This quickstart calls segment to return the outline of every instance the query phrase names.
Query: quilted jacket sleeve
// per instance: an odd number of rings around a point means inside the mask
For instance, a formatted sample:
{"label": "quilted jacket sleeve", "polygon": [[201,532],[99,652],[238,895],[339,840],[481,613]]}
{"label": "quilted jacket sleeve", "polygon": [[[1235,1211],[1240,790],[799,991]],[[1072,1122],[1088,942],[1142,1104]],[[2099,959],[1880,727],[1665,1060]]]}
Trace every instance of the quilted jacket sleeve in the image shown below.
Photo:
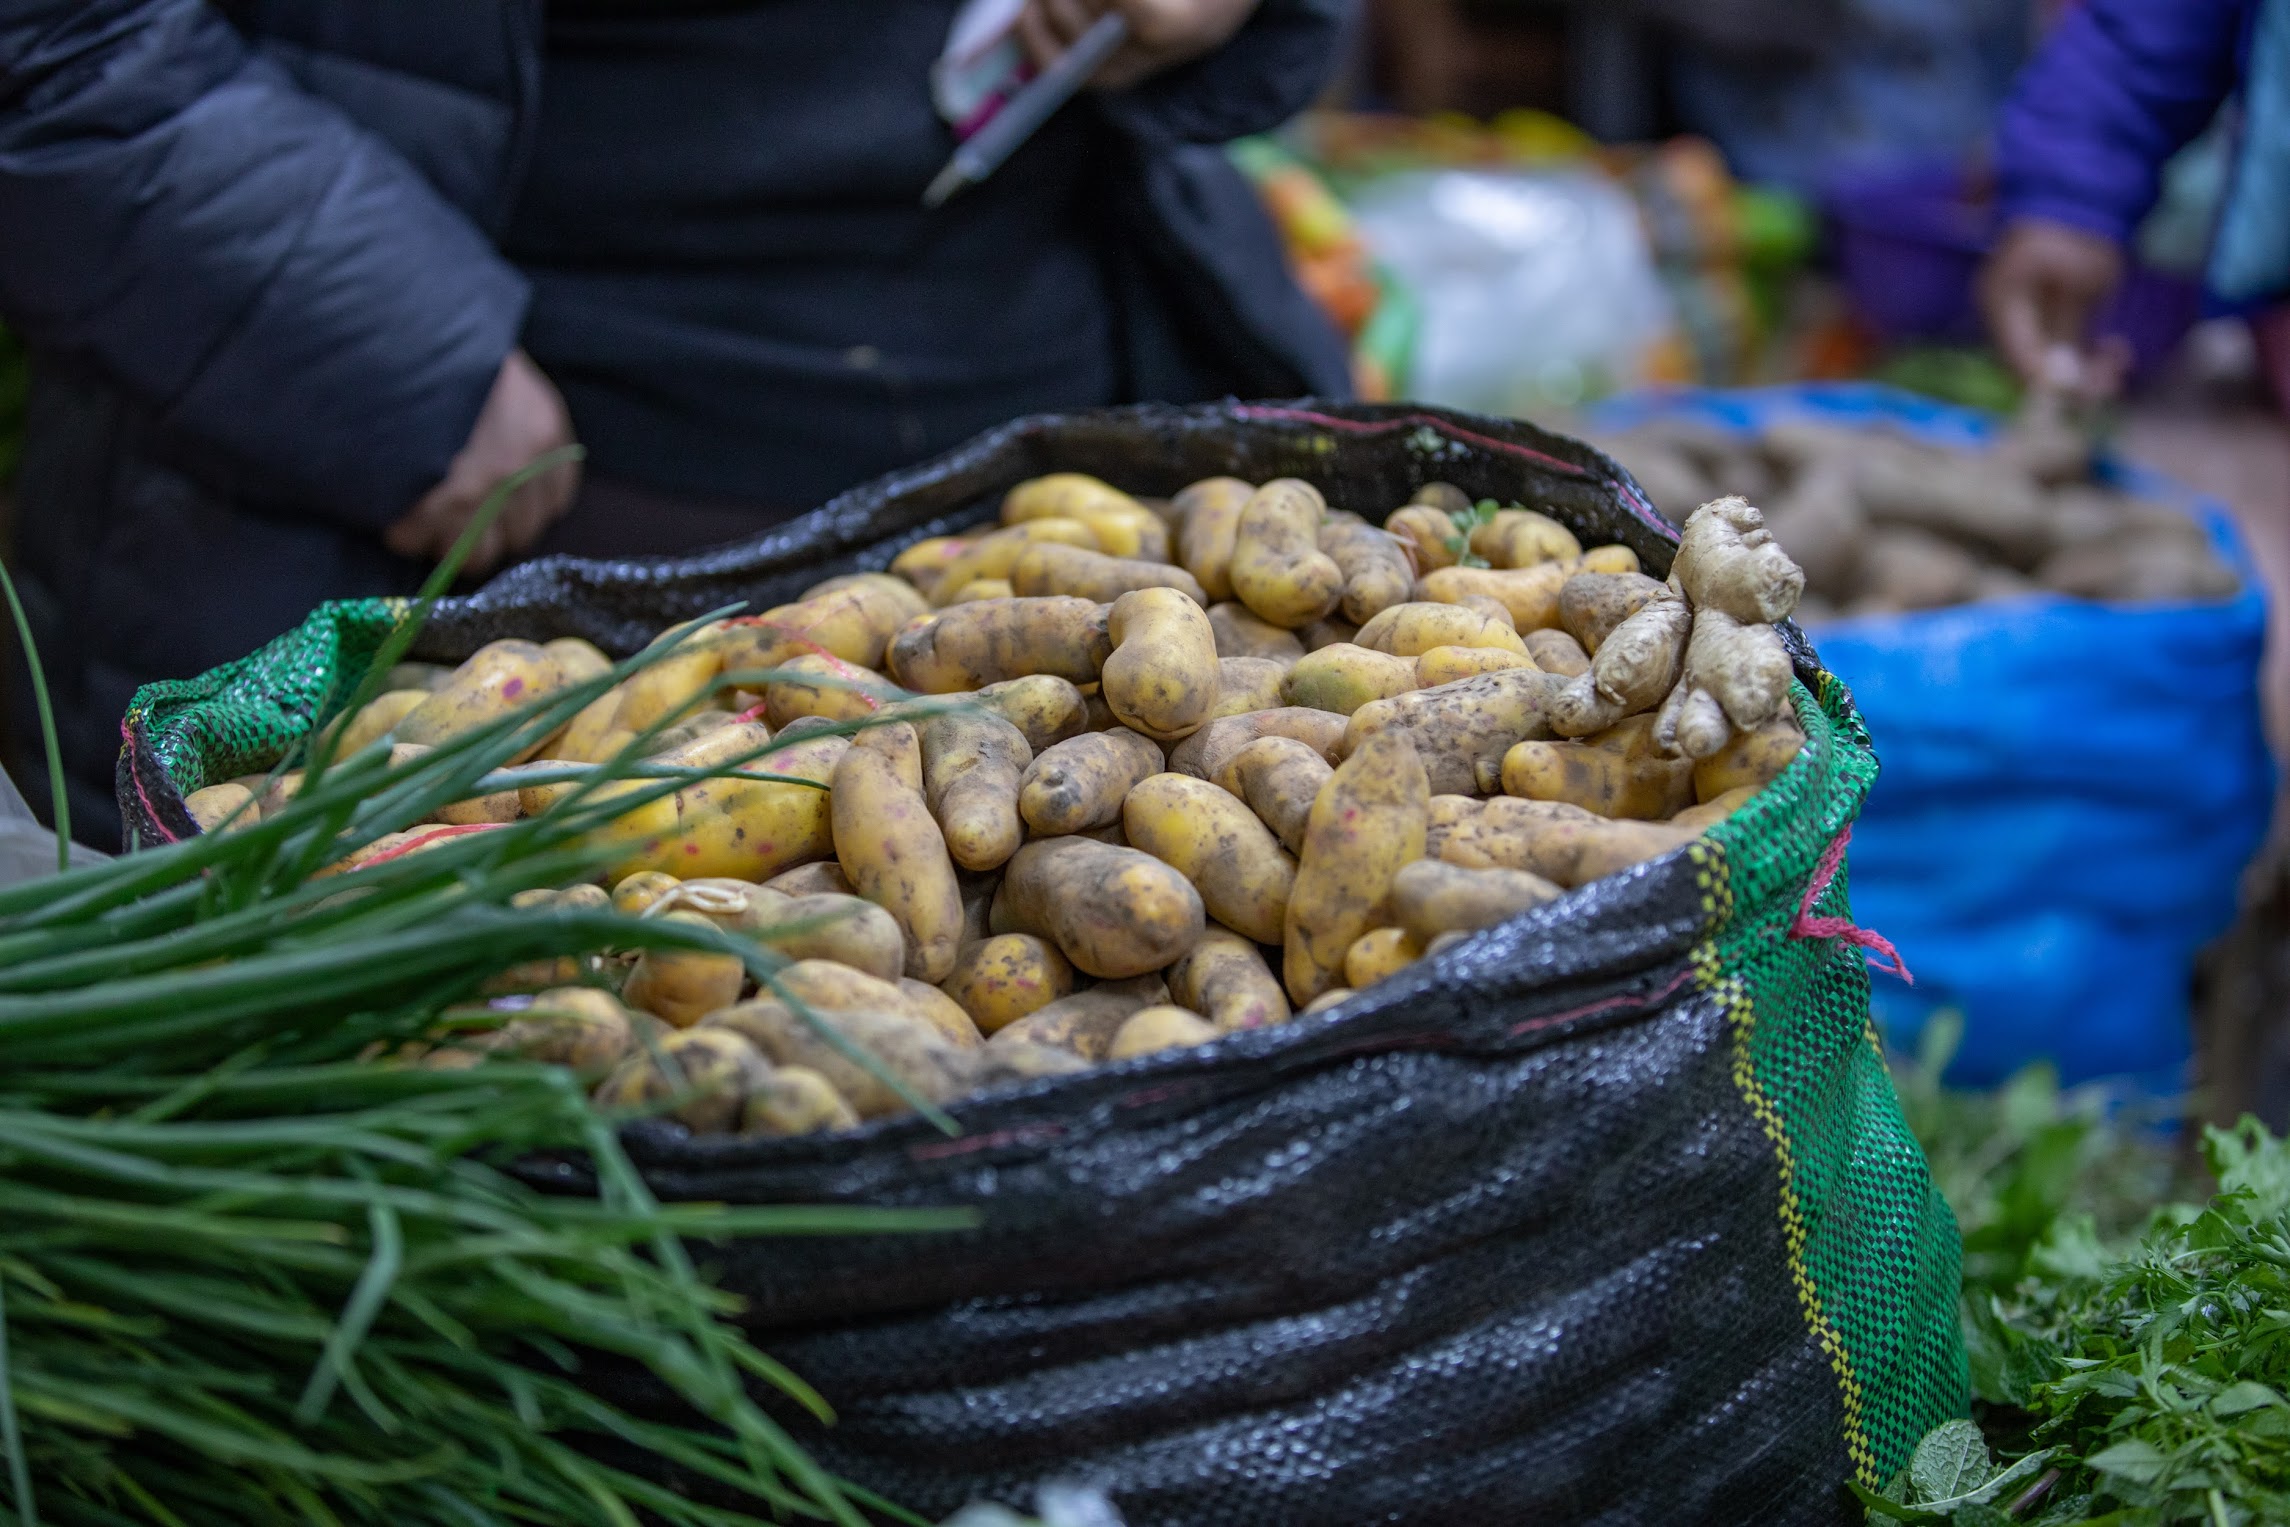
{"label": "quilted jacket sleeve", "polygon": [[155,408],[171,428],[249,469],[288,504],[339,523],[370,528],[389,523],[444,474],[522,324],[526,283],[402,158],[253,52],[206,0],[0,0],[0,238],[0,313],[40,348],[92,365]]}

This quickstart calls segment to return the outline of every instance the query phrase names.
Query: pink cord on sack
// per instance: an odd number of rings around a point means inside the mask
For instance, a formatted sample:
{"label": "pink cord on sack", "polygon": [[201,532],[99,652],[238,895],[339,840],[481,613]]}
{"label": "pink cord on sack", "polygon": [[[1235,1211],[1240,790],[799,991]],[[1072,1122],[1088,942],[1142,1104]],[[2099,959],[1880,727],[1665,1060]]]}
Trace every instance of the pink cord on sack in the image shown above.
{"label": "pink cord on sack", "polygon": [[1870,968],[1890,974],[1913,986],[1915,981],[1894,945],[1882,935],[1854,924],[1849,918],[1813,915],[1812,907],[1830,886],[1843,862],[1853,829],[1848,824],[1825,850],[1808,885],[1788,932],[1792,937],[1825,940],[1835,939],[1868,952]]}

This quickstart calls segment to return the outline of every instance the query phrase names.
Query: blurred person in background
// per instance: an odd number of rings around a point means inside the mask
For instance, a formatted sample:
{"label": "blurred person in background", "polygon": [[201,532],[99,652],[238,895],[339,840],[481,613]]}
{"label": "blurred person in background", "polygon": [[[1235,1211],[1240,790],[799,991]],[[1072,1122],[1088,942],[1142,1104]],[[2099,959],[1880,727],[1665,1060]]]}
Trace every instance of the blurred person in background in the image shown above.
{"label": "blurred person in background", "polygon": [[2205,280],[2215,300],[2252,313],[2261,364],[2278,399],[2290,404],[2290,310],[2273,305],[2290,290],[2290,0],[2088,0],[2070,6],[2015,88],[1998,127],[1997,167],[2006,227],[1983,274],[1980,297],[1995,340],[2009,364],[2034,386],[2099,398],[2119,388],[2130,357],[2121,347],[2090,344],[2090,322],[2124,277],[2127,245],[2158,197],[2166,161],[2211,125],[2223,106],[2239,92],[2230,175],[2212,239]]}
{"label": "blurred person in background", "polygon": [[[409,592],[501,480],[577,437],[588,457],[523,487],[478,547],[472,573],[539,549],[627,555],[685,550],[742,536],[1019,414],[1136,401],[1345,391],[1343,344],[1288,277],[1275,232],[1217,144],[1274,126],[1307,104],[1330,67],[1344,0],[1008,0],[1016,37],[1038,68],[1114,9],[1132,30],[1089,96],[1058,113],[994,177],[929,213],[920,196],[957,141],[933,102],[931,73],[963,5],[949,0],[474,0],[439,8],[297,0],[0,0],[0,315],[34,347],[34,387],[19,485],[18,567],[63,728],[75,826],[90,843],[116,832],[111,786],[120,718],[139,684],[204,671],[289,629],[323,598]],[[46,772],[19,754],[9,769],[43,798]]]}

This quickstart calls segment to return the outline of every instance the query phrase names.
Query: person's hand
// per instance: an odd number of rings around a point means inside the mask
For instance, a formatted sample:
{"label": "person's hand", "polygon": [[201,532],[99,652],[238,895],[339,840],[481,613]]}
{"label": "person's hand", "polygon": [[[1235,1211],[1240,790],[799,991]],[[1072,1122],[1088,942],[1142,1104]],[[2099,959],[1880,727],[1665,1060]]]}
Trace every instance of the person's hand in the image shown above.
{"label": "person's hand", "polygon": [[2025,217],[2011,224],[1981,275],[1980,298],[1993,338],[2006,361],[2029,385],[2042,391],[2100,399],[2115,393],[2129,368],[2129,348],[2119,339],[2087,344],[2090,320],[2123,279],[2124,256],[2111,239],[2066,224]]}
{"label": "person's hand", "polygon": [[1215,50],[1236,33],[1254,9],[1258,0],[1029,0],[1017,23],[1018,36],[1037,69],[1048,67],[1105,14],[1116,11],[1128,21],[1131,35],[1093,79],[1093,84],[1118,90],[1162,70]]}
{"label": "person's hand", "polygon": [[[452,461],[444,479],[422,497],[406,515],[383,531],[384,545],[397,554],[436,563],[446,556],[494,488],[504,479],[553,449],[574,443],[569,414],[557,389],[520,348],[505,358],[468,439]],[[540,475],[515,491],[479,539],[462,571],[480,576],[529,548],[569,508],[579,481],[578,463],[567,463]]]}

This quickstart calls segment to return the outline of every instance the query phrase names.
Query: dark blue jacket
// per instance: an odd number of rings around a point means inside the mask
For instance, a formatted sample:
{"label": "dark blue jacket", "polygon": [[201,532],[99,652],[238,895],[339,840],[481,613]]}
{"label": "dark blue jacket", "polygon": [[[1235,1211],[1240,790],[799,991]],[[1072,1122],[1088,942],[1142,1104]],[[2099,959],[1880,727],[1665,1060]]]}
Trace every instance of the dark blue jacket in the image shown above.
{"label": "dark blue jacket", "polygon": [[2206,127],[2244,74],[2260,0],[2090,0],[2066,17],[2021,77],[1999,123],[1997,158],[2006,213],[2062,222],[2126,242],[2157,199],[2161,169],[2170,157]]}
{"label": "dark blue jacket", "polygon": [[[374,537],[443,474],[526,317],[528,281],[496,248],[530,152],[541,79],[541,0],[458,0],[437,6],[334,0],[0,0],[0,315],[34,347],[35,393],[19,487],[19,550],[87,819],[103,820],[118,719],[138,683],[213,667],[286,629],[322,597],[403,590],[416,575]],[[1284,272],[1270,223],[1214,144],[1274,125],[1307,103],[1327,71],[1344,0],[1268,0],[1223,51],[1092,106],[1108,123],[1107,203],[1123,221],[1108,239],[1109,281],[1122,315],[1126,396],[1180,399],[1345,390],[1342,346]]]}

